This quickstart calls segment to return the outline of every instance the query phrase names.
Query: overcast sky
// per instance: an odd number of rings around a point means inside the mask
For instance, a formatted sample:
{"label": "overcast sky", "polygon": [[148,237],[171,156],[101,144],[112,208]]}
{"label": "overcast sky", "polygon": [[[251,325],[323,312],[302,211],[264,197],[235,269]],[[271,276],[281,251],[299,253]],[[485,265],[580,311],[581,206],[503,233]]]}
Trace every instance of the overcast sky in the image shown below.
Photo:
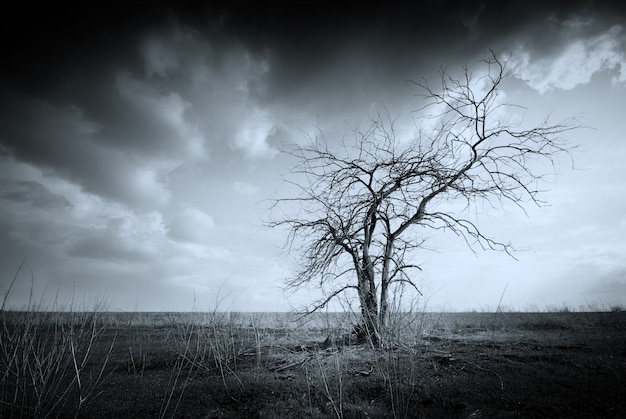
{"label": "overcast sky", "polygon": [[459,75],[464,65],[479,72],[478,60],[491,50],[510,59],[511,78],[501,87],[506,101],[526,107],[510,117],[532,123],[551,113],[555,122],[575,115],[587,128],[568,133],[566,138],[580,147],[574,152],[575,170],[565,159],[542,197],[551,205],[539,209],[529,204],[527,214],[514,208],[492,209],[476,215],[482,229],[498,239],[518,246],[517,260],[494,252],[472,253],[458,238],[432,233],[428,249],[415,256],[424,269],[414,279],[423,286],[429,307],[455,310],[495,308],[504,291],[502,303],[517,310],[562,306],[626,304],[626,15],[622,9],[587,2],[490,2],[441,2],[420,8],[383,4],[339,10],[319,2],[288,7],[277,1],[224,7],[218,2],[191,10],[159,5],[149,9],[94,9],[56,6],[5,12],[0,87],[0,275],[3,294],[23,258],[27,259],[9,300],[15,306],[25,305],[30,293],[64,303],[73,293],[79,301],[107,300],[111,310],[173,310],[210,309],[220,300],[220,309],[248,311],[283,311],[313,298],[311,291],[285,295],[282,288],[299,256],[282,252],[285,235],[262,226],[269,216],[264,200],[281,192],[281,174],[294,163],[279,150],[301,140],[319,124],[330,143],[350,134],[350,126],[385,105],[403,128],[411,125],[411,111],[420,106],[415,86],[406,81],[424,78],[436,82],[440,67]]}

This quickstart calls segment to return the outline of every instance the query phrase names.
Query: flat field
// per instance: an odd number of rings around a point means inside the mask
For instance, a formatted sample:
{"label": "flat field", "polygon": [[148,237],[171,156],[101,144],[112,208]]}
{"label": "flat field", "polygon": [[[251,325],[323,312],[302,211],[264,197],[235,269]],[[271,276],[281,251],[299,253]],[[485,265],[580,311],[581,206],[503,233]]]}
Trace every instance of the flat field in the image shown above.
{"label": "flat field", "polygon": [[1,317],[0,382],[0,417],[158,418],[163,417],[200,418],[261,417],[296,418],[477,417],[626,417],[626,312],[478,313],[414,313],[395,316],[393,331],[386,337],[384,348],[372,348],[349,333],[355,318],[347,314],[321,314],[297,321],[293,315],[276,313],[29,313],[3,312]]}

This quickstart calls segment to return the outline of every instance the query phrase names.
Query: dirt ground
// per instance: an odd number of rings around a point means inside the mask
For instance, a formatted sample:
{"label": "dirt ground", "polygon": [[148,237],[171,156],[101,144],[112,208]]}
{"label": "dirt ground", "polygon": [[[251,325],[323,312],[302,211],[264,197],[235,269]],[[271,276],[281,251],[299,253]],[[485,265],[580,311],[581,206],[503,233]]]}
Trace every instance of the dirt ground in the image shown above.
{"label": "dirt ground", "polygon": [[[375,417],[460,418],[535,417],[626,417],[626,312],[605,313],[480,313],[439,315],[406,330],[402,335],[390,337],[385,349],[373,348],[327,329],[256,328],[252,327],[211,328],[171,326],[152,327],[148,326],[112,327],[105,329],[91,359],[96,370],[114,338],[114,345],[99,392],[81,406],[79,418],[147,418],[170,417],[191,418],[320,417],[370,418]],[[66,416],[76,407],[69,404],[52,416]]]}

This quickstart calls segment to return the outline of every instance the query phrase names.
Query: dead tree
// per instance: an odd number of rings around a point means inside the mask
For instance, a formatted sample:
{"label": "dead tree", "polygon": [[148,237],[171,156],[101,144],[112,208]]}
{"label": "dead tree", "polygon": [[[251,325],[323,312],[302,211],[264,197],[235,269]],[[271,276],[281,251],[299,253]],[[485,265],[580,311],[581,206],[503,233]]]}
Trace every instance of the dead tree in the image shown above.
{"label": "dead tree", "polygon": [[[388,318],[390,289],[395,284],[407,284],[419,291],[411,271],[419,268],[410,258],[424,243],[426,232],[436,230],[452,232],[464,239],[469,247],[512,252],[512,246],[483,234],[476,222],[469,219],[467,209],[482,201],[493,205],[509,201],[523,210],[527,203],[541,205],[539,185],[546,175],[554,173],[560,154],[570,155],[571,146],[562,138],[562,134],[579,126],[573,118],[554,124],[546,118],[531,128],[523,129],[502,121],[511,105],[500,103],[498,91],[507,75],[506,64],[493,53],[482,61],[486,72],[476,79],[466,67],[461,78],[451,77],[444,69],[440,72],[441,84],[434,88],[424,80],[413,82],[427,102],[419,111],[423,125],[413,139],[397,138],[392,121],[388,116],[375,115],[366,130],[355,128],[353,138],[331,144],[322,134],[287,152],[296,161],[286,180],[296,187],[297,194],[274,200],[274,210],[280,209],[280,215],[268,224],[274,227],[288,227],[288,246],[302,254],[301,267],[286,285],[295,289],[314,281],[327,291],[325,297],[311,306],[309,312],[323,308],[334,298],[347,291],[354,290],[359,299],[363,326],[373,344],[378,344]],[[464,210],[453,209],[450,203],[463,204]]]}

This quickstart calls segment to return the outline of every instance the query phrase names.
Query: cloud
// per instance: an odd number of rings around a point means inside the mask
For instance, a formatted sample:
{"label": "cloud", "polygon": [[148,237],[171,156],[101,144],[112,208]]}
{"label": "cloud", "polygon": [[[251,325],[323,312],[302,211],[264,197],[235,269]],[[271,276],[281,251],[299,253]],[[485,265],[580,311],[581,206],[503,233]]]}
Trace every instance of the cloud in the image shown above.
{"label": "cloud", "polygon": [[170,193],[160,180],[160,175],[172,166],[167,160],[157,160],[140,156],[133,156],[126,151],[113,148],[102,143],[95,138],[100,130],[98,124],[87,118],[82,110],[75,106],[56,106],[44,101],[31,99],[17,102],[11,107],[11,114],[0,123],[0,140],[16,159],[50,170],[54,174],[79,185],[88,191],[97,195],[121,201],[135,207],[146,209],[162,205],[170,199]]}
{"label": "cloud", "polygon": [[[164,308],[162,298],[157,304],[144,296],[162,294],[173,298],[192,288],[214,293],[213,281],[223,281],[235,271],[255,272],[257,249],[239,250],[240,236],[232,242],[227,229],[218,227],[206,208],[229,208],[228,198],[215,205],[197,193],[197,188],[213,187],[211,176],[217,189],[245,195],[257,193],[252,185],[242,182],[233,187],[234,178],[220,180],[240,169],[242,157],[260,159],[274,156],[273,142],[285,137],[277,134],[271,107],[261,105],[256,98],[264,94],[264,75],[269,69],[266,58],[250,55],[245,48],[227,45],[217,50],[196,33],[181,27],[178,34],[166,29],[145,37],[138,52],[144,72],[131,62],[116,61],[114,68],[103,63],[60,74],[45,92],[30,96],[0,91],[3,113],[0,122],[0,236],[10,247],[1,259],[2,263],[26,256],[34,265],[37,280],[53,290],[64,280],[76,283],[76,288],[99,294],[104,288],[114,292],[115,305],[129,307],[133,300],[143,300],[141,307]],[[238,208],[231,213],[238,221],[246,216]],[[209,152],[221,158],[209,160]],[[249,165],[242,170],[254,171]]]}
{"label": "cloud", "polygon": [[215,224],[212,217],[198,208],[188,203],[181,203],[175,212],[170,218],[168,222],[168,236],[172,239],[177,241],[204,244],[208,243]]}
{"label": "cloud", "polygon": [[161,256],[164,236],[163,222],[159,213],[143,214],[139,216],[127,211],[123,216],[116,218],[109,217],[97,220],[97,224],[77,226],[66,246],[66,254],[75,257],[93,259],[116,263],[125,262],[148,262],[156,259]]}
{"label": "cloud", "polygon": [[268,144],[268,137],[275,131],[274,124],[270,121],[269,114],[258,109],[253,109],[243,116],[234,135],[234,146],[244,152],[247,157],[252,158],[271,158],[277,155],[279,152]]}
{"label": "cloud", "polygon": [[246,182],[239,181],[235,181],[233,184],[234,191],[238,194],[244,196],[250,197],[255,195],[261,192],[259,188]]}
{"label": "cloud", "polygon": [[116,78],[116,83],[120,96],[131,105],[136,114],[135,124],[141,123],[138,139],[123,132],[123,126],[119,140],[128,140],[142,145],[146,152],[169,153],[186,158],[203,158],[206,153],[204,145],[204,139],[197,125],[186,120],[185,115],[191,109],[192,104],[173,91],[165,93],[146,81],[142,81],[135,78],[127,71],[121,71]]}
{"label": "cloud", "polygon": [[[0,92],[2,107],[7,109],[0,121],[0,146],[4,154],[45,169],[99,196],[116,200],[142,211],[165,205],[171,200],[172,194],[167,184],[168,174],[184,165],[193,165],[206,161],[208,156],[207,143],[198,121],[204,116],[185,95],[194,89],[182,85],[176,80],[163,80],[158,74],[168,75],[185,70],[205,74],[203,59],[189,59],[201,47],[192,45],[184,51],[191,52],[185,56],[181,53],[158,67],[159,55],[147,55],[146,62],[148,76],[144,79],[136,77],[124,67],[111,71],[104,66],[97,72],[91,65],[88,72],[69,72],[56,84],[76,87],[58,94],[54,90],[38,97],[17,96],[7,91]],[[158,50],[167,56],[167,51],[177,48],[193,38],[182,31],[166,47]],[[187,62],[195,64],[192,70],[187,70]],[[170,38],[163,36],[162,41]]]}
{"label": "cloud", "polygon": [[[266,54],[253,55],[246,47],[234,41],[212,42],[197,30],[181,25],[175,24],[145,37],[140,47],[146,74],[145,80],[139,80],[126,72],[118,75],[117,84],[121,93],[136,109],[143,110],[143,116],[157,115],[157,121],[167,121],[182,138],[204,138],[211,150],[219,153],[224,143],[234,151],[240,152],[249,159],[261,159],[274,157],[278,153],[269,143],[276,128],[271,110],[261,102],[267,94],[267,78],[271,71],[270,60]],[[194,153],[201,153],[201,148],[196,145]],[[170,115],[169,120],[158,115]]]}
{"label": "cloud", "polygon": [[622,304],[626,303],[626,266],[615,265],[611,271],[598,278],[587,278],[592,280],[585,291],[593,297],[599,297],[606,301],[607,300],[612,299],[619,300]]}
{"label": "cloud", "polygon": [[28,204],[33,207],[44,209],[68,209],[72,206],[65,197],[54,194],[47,189],[40,183],[28,180],[5,179],[0,179],[0,199]]}
{"label": "cloud", "polygon": [[556,277],[549,278],[545,283],[536,285],[534,292],[541,295],[546,304],[574,304],[576,309],[579,304],[583,309],[603,308],[607,305],[626,303],[626,268],[621,260],[616,260],[614,265],[609,265],[591,260],[583,261],[573,260],[567,269],[559,270]]}
{"label": "cloud", "polygon": [[138,213],[123,204],[86,192],[78,186],[53,175],[30,169],[25,163],[12,164],[5,159],[0,164],[0,170],[10,176],[21,172],[25,179],[17,181],[10,177],[0,180],[0,199],[2,203],[2,217],[4,228],[17,247],[27,246],[36,249],[53,248],[58,257],[68,256],[109,261],[145,261],[157,255],[165,237],[165,232],[160,214],[156,212]]}
{"label": "cloud", "polygon": [[170,74],[178,73],[181,67],[180,65],[179,58],[174,49],[165,46],[160,42],[152,39],[147,41],[146,41],[141,50],[144,60],[145,71],[148,77],[155,75],[162,77],[166,77]]}
{"label": "cloud", "polygon": [[[173,307],[164,305],[163,294],[168,295],[167,304],[182,304],[186,309],[193,301],[192,289],[209,296],[212,303],[216,287],[214,281],[224,281],[240,264],[240,258],[234,258],[231,248],[220,245],[224,240],[216,231],[212,217],[191,204],[180,204],[172,213],[155,211],[136,211],[125,204],[90,193],[76,184],[5,155],[0,161],[0,172],[6,176],[0,182],[0,236],[5,244],[1,258],[4,275],[14,274],[15,264],[25,257],[34,270],[36,281],[36,300],[41,291],[60,289],[65,292],[69,286],[96,298],[106,296],[111,297],[115,307],[133,308],[133,304],[140,304],[140,308],[161,310]],[[28,301],[28,280],[16,288],[15,298],[21,301]]]}
{"label": "cloud", "polygon": [[214,49],[206,38],[197,29],[174,22],[157,32],[153,32],[144,36],[140,43],[139,52],[143,60],[145,74],[149,78],[155,77],[166,78],[176,78],[180,81],[196,85],[205,81],[210,72],[208,65],[215,53]]}
{"label": "cloud", "polygon": [[523,46],[514,55],[509,64],[514,76],[526,81],[532,88],[543,94],[555,89],[570,90],[580,85],[589,83],[594,74],[601,71],[612,70],[618,72],[614,79],[614,83],[622,84],[626,83],[626,53],[624,49],[626,38],[621,25],[616,25],[603,32],[582,38],[575,35],[586,23],[578,21],[574,23],[570,22],[564,26],[560,48],[554,50],[548,56],[538,56],[533,50]]}

